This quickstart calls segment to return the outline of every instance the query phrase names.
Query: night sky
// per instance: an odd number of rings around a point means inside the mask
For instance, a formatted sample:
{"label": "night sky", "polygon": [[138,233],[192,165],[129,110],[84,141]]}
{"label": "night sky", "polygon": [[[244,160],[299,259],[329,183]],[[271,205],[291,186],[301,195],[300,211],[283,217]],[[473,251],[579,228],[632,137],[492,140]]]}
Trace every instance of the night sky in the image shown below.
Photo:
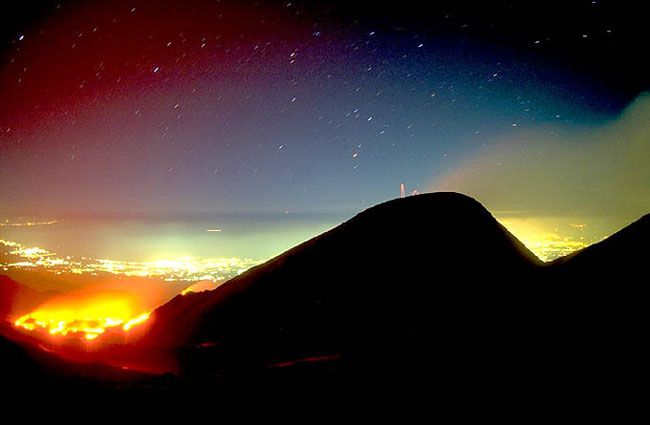
{"label": "night sky", "polygon": [[371,2],[239,1],[111,1],[27,1],[11,10],[3,3],[0,66],[0,206],[1,212],[60,213],[110,213],[281,212],[351,213],[399,195],[399,184],[420,192],[438,189],[462,190],[478,197],[490,208],[571,212],[610,205],[611,196],[627,205],[612,213],[639,214],[650,211],[649,137],[650,103],[640,95],[650,86],[650,70],[646,63],[648,35],[638,19],[640,3],[608,1],[500,2],[476,6],[466,1],[436,2],[426,7],[409,0],[382,5]]}

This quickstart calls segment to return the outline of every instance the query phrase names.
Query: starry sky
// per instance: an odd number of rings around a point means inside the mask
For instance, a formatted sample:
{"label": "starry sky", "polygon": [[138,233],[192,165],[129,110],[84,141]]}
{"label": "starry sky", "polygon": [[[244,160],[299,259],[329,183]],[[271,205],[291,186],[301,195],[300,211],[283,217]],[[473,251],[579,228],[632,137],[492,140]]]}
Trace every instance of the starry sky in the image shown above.
{"label": "starry sky", "polygon": [[[428,6],[409,0],[384,5],[368,1],[256,1],[160,0],[28,1],[12,6],[3,5],[0,64],[0,212],[61,213],[113,213],[292,212],[349,214],[398,195],[401,182],[408,191],[461,190],[476,196],[492,209],[577,212],[611,205],[611,195],[626,205],[613,213],[632,216],[650,208],[647,201],[624,202],[649,193],[647,125],[650,105],[643,94],[650,84],[650,71],[645,63],[648,38],[635,2],[607,1],[494,2],[440,1]],[[632,140],[618,157],[620,139]],[[617,167],[605,167],[614,155]]]}

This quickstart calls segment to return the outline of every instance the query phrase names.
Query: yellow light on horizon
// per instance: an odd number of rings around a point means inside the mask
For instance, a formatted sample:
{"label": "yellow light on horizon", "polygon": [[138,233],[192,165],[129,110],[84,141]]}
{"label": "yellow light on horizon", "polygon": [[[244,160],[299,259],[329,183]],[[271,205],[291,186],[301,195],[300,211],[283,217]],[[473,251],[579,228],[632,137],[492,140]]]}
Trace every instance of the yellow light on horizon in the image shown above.
{"label": "yellow light on horizon", "polygon": [[251,267],[260,264],[262,260],[235,257],[213,258],[194,257],[185,255],[180,257],[166,258],[155,258],[148,261],[135,261],[103,259],[96,259],[85,257],[58,257],[56,253],[37,247],[27,247],[12,241],[0,240],[0,247],[4,245],[10,248],[10,253],[23,260],[10,263],[0,263],[1,267],[22,268],[40,268],[58,274],[66,273],[95,275],[101,272],[130,276],[159,278],[168,281],[175,281],[196,282],[206,280],[222,281],[237,275]]}
{"label": "yellow light on horizon", "polygon": [[568,217],[533,217],[497,216],[498,221],[542,261],[547,262],[566,255],[586,247],[600,239],[590,232],[590,226],[585,223],[577,223]]}

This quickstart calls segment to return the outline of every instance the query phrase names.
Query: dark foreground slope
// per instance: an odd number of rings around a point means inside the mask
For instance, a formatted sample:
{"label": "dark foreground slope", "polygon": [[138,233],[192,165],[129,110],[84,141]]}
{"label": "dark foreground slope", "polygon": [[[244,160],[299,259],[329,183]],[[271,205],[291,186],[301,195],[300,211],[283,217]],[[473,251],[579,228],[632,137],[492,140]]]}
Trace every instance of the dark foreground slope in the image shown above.
{"label": "dark foreground slope", "polygon": [[604,240],[570,255],[554,261],[549,268],[549,281],[562,286],[556,289],[566,301],[576,306],[575,310],[580,312],[591,320],[598,320],[601,324],[601,329],[611,329],[619,336],[634,332],[646,332],[640,328],[647,318],[647,291],[650,254],[650,215],[647,215]]}
{"label": "dark foreground slope", "polygon": [[564,350],[566,362],[573,365],[573,375],[583,374],[594,388],[603,389],[603,394],[615,394],[633,404],[641,395],[634,389],[648,382],[647,363],[650,354],[646,341],[648,317],[648,270],[650,234],[650,215],[646,215],[603,241],[553,262],[546,270],[545,282],[554,296],[549,311],[553,317],[561,321],[561,328],[552,342]]}
{"label": "dark foreground slope", "polygon": [[501,373],[496,370],[507,362],[519,363],[517,352],[528,349],[520,344],[538,304],[536,277],[541,263],[475,200],[455,193],[435,193],[388,202],[365,211],[349,221],[232,280],[214,291],[177,297],[154,313],[154,325],[142,347],[180,347],[180,370],[185,379],[211,386],[209,380],[234,382],[265,381],[271,385],[288,384],[306,385],[371,386],[396,389],[399,383],[431,385],[434,379],[449,390],[464,385],[466,380],[482,381],[479,375]]}
{"label": "dark foreground slope", "polygon": [[68,423],[87,422],[87,418],[101,415],[102,419],[114,418],[118,419],[133,418],[133,413],[145,413],[148,418],[165,417],[170,411],[179,412],[179,408],[175,404],[181,399],[179,381],[171,376],[152,376],[137,372],[113,368],[100,363],[80,363],[67,361],[39,348],[38,343],[8,329],[5,324],[0,324],[0,388],[2,392],[2,410],[4,414],[27,420],[43,419],[48,422],[56,422],[60,419]]}

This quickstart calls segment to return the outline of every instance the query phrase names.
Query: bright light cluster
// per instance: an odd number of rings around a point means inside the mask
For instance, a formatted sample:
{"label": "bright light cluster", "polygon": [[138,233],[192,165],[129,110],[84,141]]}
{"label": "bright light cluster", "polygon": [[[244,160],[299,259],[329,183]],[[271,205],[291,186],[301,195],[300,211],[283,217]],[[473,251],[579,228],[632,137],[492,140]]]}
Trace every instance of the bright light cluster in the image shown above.
{"label": "bright light cluster", "polygon": [[34,222],[29,221],[25,222],[13,222],[7,219],[0,221],[0,227],[28,227],[43,226],[56,224],[60,222],[59,220],[40,221]]}
{"label": "bright light cluster", "polygon": [[[102,259],[64,257],[60,257],[55,253],[36,247],[27,247],[12,241],[0,240],[0,250],[4,255],[0,257],[0,264],[5,271],[11,268],[41,268],[59,274],[71,273],[78,274],[94,274],[105,272],[127,276],[150,277],[160,278],[166,281],[179,281],[196,282],[205,280],[220,281],[227,280],[262,262],[245,258],[213,258],[187,257],[171,260],[167,259],[143,262]],[[8,254],[19,257],[20,261],[4,261]]]}
{"label": "bright light cluster", "polygon": [[[505,218],[499,218],[499,222],[504,226],[541,260],[547,262],[564,256],[588,246],[598,240],[588,232],[588,225],[583,223],[563,223],[564,220],[556,219],[555,228],[551,227],[548,223],[538,222],[534,219],[524,220],[507,217]],[[562,227],[561,231],[558,227]]]}
{"label": "bright light cluster", "polygon": [[75,309],[71,306],[57,309],[42,308],[21,317],[15,321],[15,326],[31,331],[39,329],[45,330],[51,335],[59,335],[63,336],[74,335],[79,335],[88,340],[93,340],[111,328],[121,327],[124,332],[128,332],[136,326],[146,321],[150,318],[150,313],[143,313],[134,317],[124,303],[119,300],[106,300],[106,301],[79,309]]}

